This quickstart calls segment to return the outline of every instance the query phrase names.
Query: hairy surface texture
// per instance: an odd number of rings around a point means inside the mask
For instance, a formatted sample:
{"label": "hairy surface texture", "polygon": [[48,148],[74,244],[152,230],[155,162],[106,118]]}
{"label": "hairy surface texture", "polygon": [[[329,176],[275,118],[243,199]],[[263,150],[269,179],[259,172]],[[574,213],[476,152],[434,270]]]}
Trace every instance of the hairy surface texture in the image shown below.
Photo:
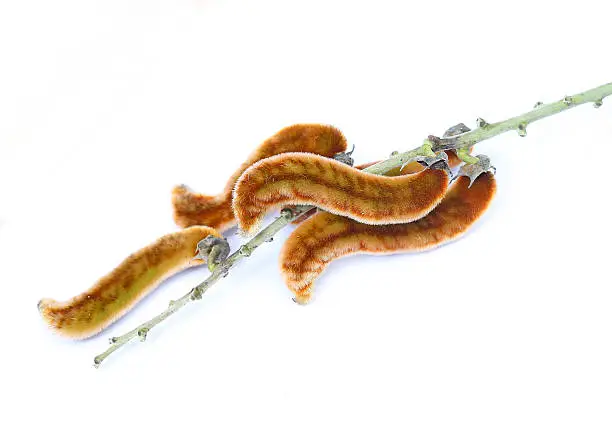
{"label": "hairy surface texture", "polygon": [[[387,176],[394,176],[405,175],[419,172],[424,170],[426,167],[415,161],[416,162],[410,162],[400,169],[399,167],[392,170],[385,174]],[[453,150],[446,150],[445,152],[448,157],[448,165],[452,168],[459,166],[462,162]],[[317,212],[316,208],[303,214],[290,223],[293,225],[297,225],[303,222]],[[354,165],[355,169],[362,170],[380,162],[379,160],[362,164]]]}
{"label": "hairy surface texture", "polygon": [[234,225],[235,221],[232,209],[232,190],[240,175],[252,164],[262,159],[282,153],[291,152],[308,152],[329,157],[346,150],[347,144],[345,137],[339,130],[331,126],[316,124],[297,124],[283,129],[262,143],[248,158],[228,180],[223,192],[216,196],[212,196],[195,193],[184,185],[175,186],[172,193],[172,200],[175,222],[181,227],[186,227],[194,225],[207,225],[222,231]]}
{"label": "hairy surface texture", "polygon": [[[293,225],[297,225],[303,222],[317,212],[317,210],[318,209],[314,208],[304,213],[295,219],[290,223]],[[362,170],[379,162],[380,161],[373,161],[375,162],[364,163],[366,164],[355,165],[355,169]],[[422,170],[423,167],[424,169],[424,167],[420,165]],[[291,205],[286,206],[291,208]]]}
{"label": "hairy surface texture", "polygon": [[101,331],[123,315],[142,298],[166,279],[177,272],[186,268],[202,264],[202,260],[193,260],[198,242],[210,235],[221,238],[220,233],[212,228],[204,226],[194,226],[162,237],[146,247],[132,254],[110,273],[100,279],[87,291],[64,302],[60,302],[50,299],[41,300],[38,306],[43,318],[54,331],[63,336],[76,339],[87,338]]}
{"label": "hairy surface texture", "polygon": [[298,226],[285,242],[280,255],[280,266],[283,277],[289,289],[293,292],[298,303],[305,303],[310,300],[313,290],[313,284],[333,259],[361,253],[388,255],[403,252],[413,252],[431,249],[458,238],[483,214],[488,207],[496,191],[496,185],[493,175],[488,172],[479,176],[469,189],[469,177],[460,177],[454,182],[441,203],[425,217],[411,223],[388,225],[368,225],[340,216],[325,212],[319,212]]}
{"label": "hairy surface texture", "polygon": [[329,158],[307,153],[286,153],[262,160],[247,169],[239,178],[234,189],[233,208],[242,230],[249,233],[256,229],[267,212],[282,205],[312,205],[338,215],[346,216],[363,223],[374,224],[405,223],[421,218],[434,208],[442,199],[448,187],[449,177],[446,171],[437,169],[426,169],[419,173],[392,177],[369,174]]}

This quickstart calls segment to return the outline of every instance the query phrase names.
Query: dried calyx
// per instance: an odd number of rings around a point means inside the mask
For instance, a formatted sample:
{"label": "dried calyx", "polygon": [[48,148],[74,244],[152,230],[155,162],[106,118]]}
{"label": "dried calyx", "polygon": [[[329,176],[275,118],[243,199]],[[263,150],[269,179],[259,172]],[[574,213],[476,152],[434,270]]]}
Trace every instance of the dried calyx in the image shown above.
{"label": "dried calyx", "polygon": [[198,242],[196,249],[196,254],[192,260],[201,260],[206,262],[210,271],[213,271],[216,266],[222,262],[229,256],[230,250],[230,246],[226,238],[217,237],[213,235],[210,235]]}
{"label": "dried calyx", "polygon": [[489,157],[481,154],[476,156],[478,162],[471,164],[466,164],[461,167],[455,179],[464,176],[469,178],[470,182],[469,186],[471,186],[478,177],[482,174],[489,171],[493,170],[493,174],[496,174],[496,169],[493,165],[492,167]]}

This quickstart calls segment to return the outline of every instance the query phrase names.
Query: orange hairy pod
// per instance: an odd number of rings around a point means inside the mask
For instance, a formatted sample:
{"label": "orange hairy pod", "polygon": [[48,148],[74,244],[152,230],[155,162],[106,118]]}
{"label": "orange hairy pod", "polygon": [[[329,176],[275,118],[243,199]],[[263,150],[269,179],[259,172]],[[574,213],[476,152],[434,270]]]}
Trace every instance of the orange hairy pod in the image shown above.
{"label": "orange hairy pod", "polygon": [[366,173],[332,159],[308,153],[286,153],[261,160],[246,170],[238,180],[234,189],[233,208],[242,230],[251,233],[259,224],[267,211],[285,204],[298,205],[312,205],[338,215],[347,216],[360,222],[371,224],[383,224],[408,222],[421,218],[434,208],[442,199],[449,183],[448,170],[436,167],[446,162],[440,161],[420,173],[395,177],[382,176]]}
{"label": "orange hairy pod", "polygon": [[[298,217],[291,222],[292,225],[297,225],[303,222],[317,212],[317,208],[313,208]],[[366,164],[355,165],[355,169],[362,170],[370,166],[372,166],[376,164],[381,161],[373,161],[375,162],[364,163]],[[421,164],[420,167],[424,168]]]}
{"label": "orange hairy pod", "polygon": [[248,158],[228,180],[223,192],[216,196],[210,196],[193,192],[185,185],[176,186],[173,190],[172,195],[175,222],[181,227],[187,227],[193,225],[207,225],[222,231],[234,225],[235,221],[232,206],[232,190],[240,175],[252,164],[262,159],[282,153],[291,152],[307,152],[330,157],[346,150],[347,146],[346,139],[340,131],[332,126],[317,124],[296,124],[283,129],[262,143]]}
{"label": "orange hairy pod", "polygon": [[457,238],[466,232],[469,228],[487,209],[496,191],[496,183],[492,173],[486,172],[479,175],[470,188],[471,178],[467,175],[459,176],[448,191],[442,202],[425,217],[411,223],[388,225],[368,225],[340,216],[325,212],[318,213],[298,226],[285,242],[280,255],[281,272],[288,287],[295,295],[296,303],[307,303],[312,295],[314,282],[333,260],[341,257],[363,253],[387,255],[403,252],[416,252],[434,248]]}
{"label": "orange hairy pod", "polygon": [[[56,333],[69,338],[82,339],[97,334],[125,314],[142,298],[170,276],[186,268],[204,263],[202,256],[203,252],[197,252],[200,243],[211,238],[221,238],[220,233],[212,228],[204,226],[196,226],[163,236],[151,244],[127,257],[122,263],[111,272],[99,280],[87,291],[63,303],[50,299],[42,299],[37,306],[43,318]],[[207,259],[217,261],[225,257],[212,259],[212,255]],[[200,254],[194,258],[195,252]]]}
{"label": "orange hairy pod", "polygon": [[[400,167],[393,169],[385,174],[387,176],[395,176],[411,174],[423,171],[427,167],[416,161],[405,164],[401,169]],[[448,158],[448,167],[453,168],[459,166],[462,162],[453,150],[444,150]],[[297,225],[303,222],[317,212],[317,208],[314,208],[303,214],[291,222],[292,225]],[[362,170],[380,162],[379,160],[362,164],[355,165],[355,169]],[[470,146],[470,153],[473,148]]]}

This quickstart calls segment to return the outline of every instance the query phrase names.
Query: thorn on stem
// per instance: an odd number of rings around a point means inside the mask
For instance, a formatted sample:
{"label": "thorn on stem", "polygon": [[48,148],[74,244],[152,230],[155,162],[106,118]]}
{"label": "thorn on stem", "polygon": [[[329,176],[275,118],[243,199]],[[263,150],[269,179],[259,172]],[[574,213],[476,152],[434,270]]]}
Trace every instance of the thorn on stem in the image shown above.
{"label": "thorn on stem", "polygon": [[525,123],[520,123],[517,128],[517,133],[518,131],[519,136],[524,137],[527,135],[527,130],[526,132],[527,124]]}
{"label": "thorn on stem", "polygon": [[596,100],[593,104],[594,107],[597,108],[601,107],[603,104],[603,99],[598,99],[600,100]]}
{"label": "thorn on stem", "polygon": [[399,151],[393,151],[392,153],[391,151],[390,157],[391,157],[395,156],[399,154]]}
{"label": "thorn on stem", "polygon": [[228,266],[228,264],[223,263],[225,264],[220,265],[220,270],[219,275],[223,278],[227,277],[227,276],[229,272],[230,266]]}
{"label": "thorn on stem", "polygon": [[140,341],[143,342],[145,342],[149,329],[145,327],[144,327],[138,330],[138,336],[140,337]]}
{"label": "thorn on stem", "polygon": [[286,219],[292,219],[294,215],[294,213],[292,209],[290,208],[285,208],[281,210],[281,216]]}
{"label": "thorn on stem", "polygon": [[171,308],[174,307],[176,302],[173,300],[172,299],[169,303],[169,307]]}
{"label": "thorn on stem", "polygon": [[98,356],[97,355],[94,359],[94,368],[98,369],[101,363],[102,363],[102,359]]}
{"label": "thorn on stem", "polygon": [[250,247],[249,249],[246,245],[242,245],[239,249],[240,254],[245,257],[249,257],[251,254],[252,253]]}
{"label": "thorn on stem", "polygon": [[476,121],[477,125],[479,128],[483,128],[487,126],[488,124],[484,119],[479,117]]}
{"label": "thorn on stem", "polygon": [[534,109],[536,109],[542,106],[543,106],[544,103],[540,101],[539,101],[534,105]]}
{"label": "thorn on stem", "polygon": [[117,342],[120,339],[117,337],[112,337],[110,338],[109,339],[109,344],[113,344]]}
{"label": "thorn on stem", "polygon": [[568,96],[564,97],[563,101],[565,105],[570,106],[573,102],[573,98],[571,96]]}
{"label": "thorn on stem", "polygon": [[191,300],[200,300],[202,297],[203,293],[202,289],[198,286],[192,289],[191,296]]}

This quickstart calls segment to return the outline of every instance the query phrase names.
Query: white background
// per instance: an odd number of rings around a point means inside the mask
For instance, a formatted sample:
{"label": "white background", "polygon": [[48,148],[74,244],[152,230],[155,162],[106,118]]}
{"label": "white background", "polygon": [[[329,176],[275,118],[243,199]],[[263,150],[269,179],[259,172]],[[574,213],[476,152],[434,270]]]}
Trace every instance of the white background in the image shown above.
{"label": "white background", "polygon": [[201,268],[176,276],[103,334],[83,342],[66,341],[49,332],[38,315],[35,304],[42,296],[64,300],[84,290],[133,251],[176,228],[171,218],[170,189],[179,182],[210,194],[218,192],[234,169],[260,142],[284,126],[299,122],[322,122],[338,126],[355,146],[357,163],[384,158],[393,150],[411,150],[426,136],[462,121],[471,126],[479,115],[492,122],[527,111],[538,101],[550,101],[612,81],[609,10],[587,2],[462,2],[257,1],[9,0],[0,2],[0,238],[2,410],[2,422],[158,422],[251,422],[578,423],[609,423],[612,419],[612,283],[609,276],[611,227],[608,190],[612,100],[598,110],[586,105],[530,126],[526,139],[510,133],[482,143],[476,151],[490,155],[498,170],[499,193],[487,214],[462,240],[429,253],[386,257],[358,256],[337,261],[318,280],[315,302],[303,308],[294,304],[278,273],[277,257],[288,228],[207,293],[203,301],[180,312],[152,332],[146,344],[132,343],[95,371],[92,358],[107,347],[107,340],[149,319],[207,275]]}

